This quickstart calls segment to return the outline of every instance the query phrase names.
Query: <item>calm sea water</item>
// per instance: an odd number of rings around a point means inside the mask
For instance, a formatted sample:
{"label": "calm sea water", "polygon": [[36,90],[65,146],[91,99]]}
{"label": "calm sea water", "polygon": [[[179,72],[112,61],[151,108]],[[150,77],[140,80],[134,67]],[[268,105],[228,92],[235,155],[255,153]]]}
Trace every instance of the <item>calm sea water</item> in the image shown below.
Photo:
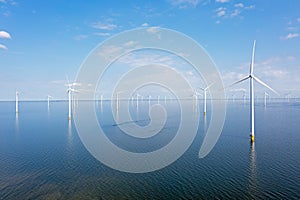
{"label": "calm sea water", "polygon": [[[227,107],[227,115],[222,135],[214,148],[206,158],[202,159],[198,158],[199,149],[203,140],[204,130],[208,127],[210,116],[210,108],[205,119],[201,113],[203,104],[199,101],[200,111],[192,114],[199,119],[199,127],[196,139],[186,153],[174,163],[160,170],[142,174],[133,174],[116,171],[104,165],[93,157],[85,148],[80,140],[73,122],[67,121],[67,102],[52,102],[48,110],[46,102],[20,102],[19,115],[14,114],[14,102],[0,102],[0,199],[225,199],[229,198],[248,199],[300,199],[300,100],[294,100],[287,102],[283,100],[272,102],[265,108],[262,102],[256,102],[256,140],[254,146],[249,143],[249,104],[237,101],[229,101]],[[99,120],[113,142],[120,142],[121,147],[131,149],[130,141],[124,137],[112,119],[109,101],[103,103],[103,108],[98,110]],[[173,136],[180,120],[178,112],[172,111],[175,103],[167,100],[167,106],[170,113],[165,127],[161,133],[162,139],[155,141],[150,141],[148,148],[158,149],[165,145]],[[150,122],[146,111],[147,103],[141,103],[139,113],[132,111],[132,115],[136,122],[142,125]],[[135,151],[144,152],[148,142],[134,148]]]}

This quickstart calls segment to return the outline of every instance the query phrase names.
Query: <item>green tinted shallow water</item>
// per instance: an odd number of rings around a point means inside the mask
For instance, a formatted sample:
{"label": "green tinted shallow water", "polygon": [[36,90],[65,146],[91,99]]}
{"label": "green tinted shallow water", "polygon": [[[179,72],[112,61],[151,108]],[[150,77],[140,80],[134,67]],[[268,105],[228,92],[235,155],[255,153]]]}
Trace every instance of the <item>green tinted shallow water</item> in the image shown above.
{"label": "green tinted shallow water", "polygon": [[[214,148],[206,158],[202,159],[198,158],[199,149],[203,140],[205,126],[209,125],[210,113],[208,108],[207,120],[197,111],[191,114],[199,119],[199,127],[197,136],[188,151],[179,159],[172,164],[160,170],[143,174],[134,174],[119,172],[104,165],[93,157],[85,148],[80,140],[73,122],[67,122],[67,102],[51,102],[49,111],[46,102],[20,102],[20,114],[14,115],[14,102],[0,102],[0,199],[184,199],[210,199],[215,198],[264,199],[268,198],[285,199],[300,199],[300,122],[300,102],[295,100],[291,102],[271,102],[265,109],[262,103],[258,102],[256,106],[256,138],[255,145],[249,145],[249,105],[238,101],[228,102],[226,119],[222,135]],[[112,119],[110,107],[110,102],[104,102],[101,110],[98,103],[98,118],[109,138],[121,147],[132,151],[141,152],[158,149],[166,144],[173,138],[178,126],[180,115],[176,108],[174,101],[167,101],[166,105],[169,116],[165,126],[160,134],[160,138],[138,145],[129,138],[125,137]],[[140,103],[139,114],[133,108],[131,112],[134,121],[142,126],[150,122],[147,113],[148,103]],[[200,111],[202,111],[201,101],[199,101]]]}

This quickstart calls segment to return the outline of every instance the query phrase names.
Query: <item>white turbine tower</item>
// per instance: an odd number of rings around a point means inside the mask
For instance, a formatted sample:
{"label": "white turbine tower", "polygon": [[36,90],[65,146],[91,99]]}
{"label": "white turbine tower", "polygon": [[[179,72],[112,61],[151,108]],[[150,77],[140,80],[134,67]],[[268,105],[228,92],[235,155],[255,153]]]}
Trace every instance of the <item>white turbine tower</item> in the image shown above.
{"label": "white turbine tower", "polygon": [[68,94],[68,120],[71,120],[72,112],[72,92],[75,92],[75,90],[71,87],[75,85],[75,83],[69,83],[68,76],[67,79],[68,84],[65,86],[68,86],[67,92]]}
{"label": "white turbine tower", "polygon": [[230,85],[231,86],[244,81],[248,79],[250,79],[250,114],[251,128],[250,132],[251,142],[254,142],[254,80],[266,87],[275,93],[278,94],[277,92],[265,83],[255,76],[254,76],[253,72],[254,62],[254,58],[256,41],[254,40],[252,52],[252,55],[250,67],[250,72],[248,76]]}
{"label": "white turbine tower", "polygon": [[194,91],[194,92],[192,96],[193,98],[194,96],[195,105],[195,107],[198,111],[198,95],[202,95],[200,94],[195,90]]}
{"label": "white turbine tower", "polygon": [[270,95],[266,92],[264,92],[264,104],[265,108],[267,104],[267,99],[269,96]]}
{"label": "white turbine tower", "polygon": [[207,108],[206,104],[206,101],[207,97],[206,99],[207,95],[207,90],[214,84],[212,83],[205,88],[198,88],[203,91],[204,91],[204,115],[206,115],[206,106]]}
{"label": "white turbine tower", "polygon": [[150,107],[151,101],[151,95],[149,95],[148,98],[148,103]]}
{"label": "white turbine tower", "polygon": [[16,113],[20,112],[19,111],[18,106],[19,108],[18,104],[19,98],[19,93],[20,92],[16,91],[15,101],[15,105]]}
{"label": "white turbine tower", "polygon": [[50,98],[52,98],[52,96],[48,95],[47,96],[47,100],[48,110],[50,106]]}
{"label": "white turbine tower", "polygon": [[71,87],[71,84],[68,84],[68,90],[67,88],[68,98],[68,120],[71,120],[71,114],[72,110],[71,112],[71,104],[72,106],[71,102],[72,100],[71,95],[73,94],[71,94],[73,90]]}

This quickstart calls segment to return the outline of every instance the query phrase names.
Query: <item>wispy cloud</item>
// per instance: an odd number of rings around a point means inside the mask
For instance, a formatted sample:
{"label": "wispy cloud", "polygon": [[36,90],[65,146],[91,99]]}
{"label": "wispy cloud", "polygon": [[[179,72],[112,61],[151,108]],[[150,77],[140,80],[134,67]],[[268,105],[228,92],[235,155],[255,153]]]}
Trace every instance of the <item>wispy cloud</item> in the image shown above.
{"label": "wispy cloud", "polygon": [[147,32],[150,33],[155,34],[159,32],[159,27],[151,27],[147,29]]}
{"label": "wispy cloud", "polygon": [[[215,12],[217,17],[222,18],[234,18],[241,15],[241,13],[247,10],[250,10],[255,8],[255,6],[254,5],[246,6],[242,3],[237,3],[233,5],[231,4],[227,4],[223,6],[216,9]],[[215,2],[224,3],[229,2],[226,0],[218,0]],[[220,24],[220,20],[218,20],[219,22]]]}
{"label": "wispy cloud", "polygon": [[148,23],[144,23],[140,26],[144,27],[148,27],[150,25]]}
{"label": "wispy cloud", "polygon": [[13,0],[0,0],[0,15],[4,16],[5,17],[9,17],[11,13],[11,9],[9,9],[13,6],[15,6],[18,4]]}
{"label": "wispy cloud", "polygon": [[156,35],[156,36],[159,40],[161,37],[159,28],[161,27],[156,27],[158,26],[154,27],[149,27],[147,30],[147,32],[151,34]]}
{"label": "wispy cloud", "polygon": [[98,32],[93,34],[99,36],[103,37],[107,37],[111,35],[110,33],[106,32]]}
{"label": "wispy cloud", "polygon": [[219,7],[216,11],[218,17],[221,17],[226,15],[226,8],[224,7]]}
{"label": "wispy cloud", "polygon": [[184,9],[190,7],[196,7],[200,2],[200,0],[169,0],[169,1],[172,5],[177,7],[181,9]]}
{"label": "wispy cloud", "polygon": [[113,30],[117,28],[117,25],[112,23],[100,22],[100,21],[92,24],[92,26],[93,28],[103,30]]}
{"label": "wispy cloud", "polygon": [[231,0],[216,0],[217,3],[226,3],[230,1]]}
{"label": "wispy cloud", "polygon": [[0,49],[8,50],[7,49],[7,47],[5,45],[1,44],[0,45]]}
{"label": "wispy cloud", "polygon": [[234,17],[238,16],[241,12],[241,10],[239,9],[235,9],[230,15],[230,17]]}
{"label": "wispy cloud", "polygon": [[75,36],[74,39],[80,41],[78,40],[82,40],[88,38],[88,35],[82,34]]}
{"label": "wispy cloud", "polygon": [[244,4],[242,3],[238,3],[234,5],[234,7],[241,8],[245,7],[244,6]]}
{"label": "wispy cloud", "polygon": [[281,38],[284,40],[286,40],[296,38],[300,36],[300,34],[296,33],[289,33],[289,34]]}
{"label": "wispy cloud", "polygon": [[300,22],[300,18],[297,18],[297,21]]}
{"label": "wispy cloud", "polygon": [[11,36],[8,32],[4,31],[0,31],[0,38],[11,39]]}
{"label": "wispy cloud", "polygon": [[174,57],[171,55],[160,55],[156,53],[146,52],[148,53],[141,54],[135,55],[137,54],[127,54],[129,55],[120,59],[119,60],[119,61],[132,67],[136,67],[145,66],[151,64],[160,64],[171,66],[175,64]]}

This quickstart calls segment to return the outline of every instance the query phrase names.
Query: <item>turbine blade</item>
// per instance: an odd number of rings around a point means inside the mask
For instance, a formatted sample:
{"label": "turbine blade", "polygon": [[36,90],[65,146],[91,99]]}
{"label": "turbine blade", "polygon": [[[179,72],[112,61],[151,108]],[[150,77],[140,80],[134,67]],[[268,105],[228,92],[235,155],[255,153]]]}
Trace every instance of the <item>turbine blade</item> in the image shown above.
{"label": "turbine blade", "polygon": [[223,88],[223,90],[224,90],[232,86],[244,81],[248,79],[250,77],[249,76],[242,78],[242,79],[231,84]]}
{"label": "turbine blade", "polygon": [[254,60],[255,52],[256,40],[254,40],[252,52],[251,62],[250,69],[250,74],[252,75],[253,74]]}
{"label": "turbine blade", "polygon": [[214,84],[214,82],[211,83],[211,84],[207,86],[204,90],[206,90]]}
{"label": "turbine blade", "polygon": [[71,89],[72,92],[79,93],[79,90]]}
{"label": "turbine blade", "polygon": [[277,92],[272,88],[258,78],[254,76],[252,76],[254,80],[261,84],[262,85],[266,87],[272,91],[279,96],[279,93]]}

